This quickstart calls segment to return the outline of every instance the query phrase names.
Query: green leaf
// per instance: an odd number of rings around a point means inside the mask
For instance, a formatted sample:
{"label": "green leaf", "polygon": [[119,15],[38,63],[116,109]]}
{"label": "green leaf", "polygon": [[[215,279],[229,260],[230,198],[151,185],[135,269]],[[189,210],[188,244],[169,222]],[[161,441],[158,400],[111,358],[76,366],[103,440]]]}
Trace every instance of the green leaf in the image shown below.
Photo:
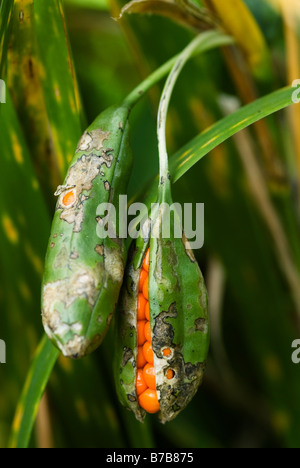
{"label": "green leaf", "polygon": [[69,164],[73,157],[75,149],[85,124],[73,60],[70,48],[64,13],[61,0],[55,0],[51,2],[46,2],[42,0],[34,0],[35,25],[40,59],[44,73],[40,72],[47,110],[58,167],[62,178],[65,176]]}
{"label": "green leaf", "polygon": [[60,0],[46,2],[29,0],[25,2],[15,2],[12,17],[12,27],[9,44],[8,65],[8,85],[27,143],[30,148],[36,172],[46,200],[52,209],[53,203],[53,194],[57,186],[61,183],[82,132],[81,125],[83,121],[82,110],[73,63],[66,33],[64,15]]}
{"label": "green leaf", "polygon": [[38,348],[32,365],[27,377],[21,399],[17,408],[13,424],[13,431],[9,446],[11,448],[26,448],[29,442],[33,425],[39,408],[39,403],[44,391],[50,375],[57,359],[59,355],[59,351],[54,347],[45,335],[42,340]]}
{"label": "green leaf", "polygon": [[7,56],[8,44],[10,24],[11,15],[14,3],[13,0],[7,0],[2,2],[0,8],[0,38],[1,42],[0,51],[0,77],[3,78],[6,76],[6,68]]}
{"label": "green leaf", "polygon": [[98,10],[104,11],[108,10],[108,1],[106,0],[64,0],[64,4],[67,6],[77,7],[82,8]]}
{"label": "green leaf", "polygon": [[173,182],[178,180],[190,169],[206,155],[216,147],[241,130],[262,119],[293,104],[292,95],[296,89],[288,87],[277,91],[259,99],[252,103],[243,107],[237,111],[219,121],[203,132],[186,145],[171,158],[170,165],[170,170]]}
{"label": "green leaf", "polygon": [[1,391],[0,396],[0,407],[5,410],[0,412],[0,419],[10,420],[15,409],[15,402],[22,387],[28,368],[30,357],[38,344],[39,336],[42,330],[40,318],[40,300],[41,278],[43,271],[44,256],[50,228],[50,218],[31,161],[29,152],[13,107],[9,92],[7,89],[6,104],[0,104],[0,135],[1,157],[0,190],[0,232],[1,284],[3,288],[3,312],[0,317],[0,326],[1,338],[7,342],[7,366],[0,366]]}

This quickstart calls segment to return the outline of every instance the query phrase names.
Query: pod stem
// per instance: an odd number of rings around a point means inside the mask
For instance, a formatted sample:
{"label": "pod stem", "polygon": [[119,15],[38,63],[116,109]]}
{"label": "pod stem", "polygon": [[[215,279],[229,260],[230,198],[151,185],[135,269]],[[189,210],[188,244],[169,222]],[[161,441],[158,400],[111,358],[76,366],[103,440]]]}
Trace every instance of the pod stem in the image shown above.
{"label": "pod stem", "polygon": [[206,50],[206,44],[210,42],[214,35],[218,36],[220,38],[224,39],[224,35],[216,31],[208,31],[210,32],[203,33],[194,38],[189,44],[177,57],[166,82],[161,98],[158,113],[157,126],[158,146],[159,150],[160,172],[160,177],[159,186],[162,187],[164,192],[167,187],[170,183],[170,178],[168,158],[166,142],[166,125],[168,109],[173,91],[178,78],[184,66],[190,58],[200,51]]}
{"label": "pod stem", "polygon": [[[176,64],[186,50],[186,49],[181,53],[176,55],[156,70],[143,81],[127,96],[122,104],[130,109],[134,107],[139,101],[148,91],[168,74]],[[197,43],[188,54],[187,60],[196,54],[221,46],[231,45],[235,42],[233,38],[218,30],[211,30],[202,33],[188,45],[187,49],[196,41]]]}

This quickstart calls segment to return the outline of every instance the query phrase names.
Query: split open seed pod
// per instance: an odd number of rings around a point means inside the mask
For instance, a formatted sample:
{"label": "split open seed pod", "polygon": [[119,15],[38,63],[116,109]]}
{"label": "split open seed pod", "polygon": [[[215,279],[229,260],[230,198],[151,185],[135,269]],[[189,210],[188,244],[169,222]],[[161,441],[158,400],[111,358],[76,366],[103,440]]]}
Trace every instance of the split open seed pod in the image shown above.
{"label": "split open seed pod", "polygon": [[150,238],[145,242],[140,237],[132,249],[131,259],[127,266],[117,319],[117,337],[118,349],[116,354],[115,371],[116,384],[121,402],[135,413],[137,420],[143,421],[147,412],[158,413],[160,421],[164,423],[173,419],[184,409],[193,397],[202,381],[209,344],[209,323],[207,294],[202,274],[192,251],[183,232],[179,238],[174,236],[175,231],[181,223],[177,212],[171,220],[169,237],[164,238],[164,230],[169,218],[168,206],[172,206],[172,200],[165,197],[160,200],[160,209],[152,221]]}

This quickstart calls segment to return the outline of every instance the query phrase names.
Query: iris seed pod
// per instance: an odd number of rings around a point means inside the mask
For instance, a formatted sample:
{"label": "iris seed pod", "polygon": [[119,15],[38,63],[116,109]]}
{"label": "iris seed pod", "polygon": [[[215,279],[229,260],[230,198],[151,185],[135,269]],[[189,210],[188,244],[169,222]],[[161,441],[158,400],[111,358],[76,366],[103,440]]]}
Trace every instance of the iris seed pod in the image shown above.
{"label": "iris seed pod", "polygon": [[118,349],[115,365],[115,376],[118,394],[122,404],[133,411],[137,419],[142,422],[147,412],[158,413],[160,421],[164,423],[173,419],[183,410],[193,397],[202,381],[209,344],[209,324],[207,294],[202,274],[184,234],[179,238],[163,238],[163,221],[167,213],[166,206],[161,204],[158,214],[152,226],[152,231],[149,242],[138,239],[126,272],[120,300],[117,328]]}
{"label": "iris seed pod", "polygon": [[123,240],[119,238],[120,225],[117,225],[115,239],[108,236],[104,239],[98,236],[97,227],[103,226],[103,217],[97,215],[97,206],[102,203],[110,203],[119,208],[119,195],[126,193],[132,162],[132,156],[129,143],[128,107],[113,107],[101,114],[82,136],[71,164],[63,186],[58,187],[56,194],[58,198],[46,259],[42,296],[42,314],[44,327],[49,337],[66,357],[79,358],[91,352],[99,346],[103,339],[109,326],[118,298],[123,278],[126,255]]}

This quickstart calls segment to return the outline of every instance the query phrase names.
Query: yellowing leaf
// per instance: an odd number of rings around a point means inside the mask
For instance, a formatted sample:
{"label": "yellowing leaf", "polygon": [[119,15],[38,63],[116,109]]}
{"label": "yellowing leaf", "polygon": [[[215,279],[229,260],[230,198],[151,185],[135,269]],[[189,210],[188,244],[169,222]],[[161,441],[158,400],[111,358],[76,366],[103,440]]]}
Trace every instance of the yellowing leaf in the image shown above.
{"label": "yellowing leaf", "polygon": [[268,49],[263,34],[251,12],[242,0],[205,0],[205,2],[210,9],[217,15],[226,31],[234,37],[246,56],[248,62],[254,74],[261,75],[265,73],[265,66],[268,61]]}

